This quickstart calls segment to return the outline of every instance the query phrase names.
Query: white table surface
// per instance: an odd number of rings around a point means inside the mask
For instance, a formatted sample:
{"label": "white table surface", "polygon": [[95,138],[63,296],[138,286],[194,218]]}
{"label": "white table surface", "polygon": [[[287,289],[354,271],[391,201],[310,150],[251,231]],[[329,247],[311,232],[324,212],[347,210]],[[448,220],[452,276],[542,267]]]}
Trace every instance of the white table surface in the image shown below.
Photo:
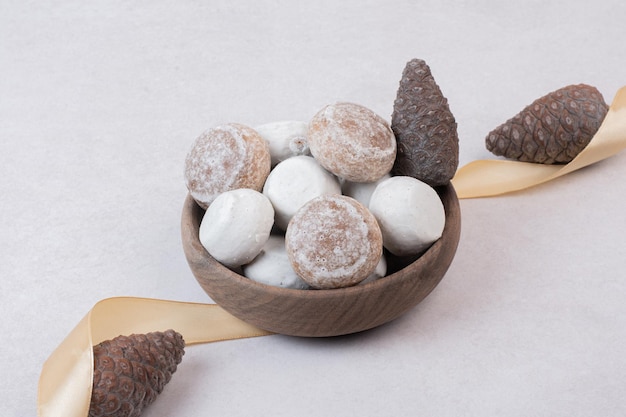
{"label": "white table surface", "polygon": [[[404,63],[417,57],[427,61],[458,122],[461,164],[493,156],[483,147],[486,134],[538,97],[565,85],[582,82],[597,86],[609,103],[626,81],[625,4],[622,0],[589,2],[568,0],[547,2],[453,1],[140,1],[38,1],[0,0],[0,311],[2,330],[0,372],[0,416],[36,416],[37,380],[44,360],[97,301],[111,296],[135,296],[211,303],[192,277],[181,250],[179,221],[186,190],[182,176],[183,160],[194,138],[207,128],[234,121],[252,126],[278,120],[306,120],[324,105],[341,100],[357,102],[389,118]],[[424,302],[394,322],[363,334],[331,339],[307,339],[273,336],[189,347],[180,367],[160,398],[143,414],[147,417],[244,416],[626,416],[626,280],[624,270],[626,255],[626,154],[622,154],[533,189],[501,197],[461,201],[463,220],[461,243],[445,279]]]}

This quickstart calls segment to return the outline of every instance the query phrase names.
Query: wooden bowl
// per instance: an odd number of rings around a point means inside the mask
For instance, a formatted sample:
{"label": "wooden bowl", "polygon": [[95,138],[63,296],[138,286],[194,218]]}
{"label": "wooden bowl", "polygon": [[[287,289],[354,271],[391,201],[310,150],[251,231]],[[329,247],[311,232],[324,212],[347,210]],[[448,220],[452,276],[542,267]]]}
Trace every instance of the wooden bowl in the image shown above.
{"label": "wooden bowl", "polygon": [[454,257],[460,237],[461,216],[459,203],[454,187],[450,184],[436,189],[446,210],[446,222],[442,237],[418,257],[406,258],[387,257],[388,275],[376,281],[348,288],[324,290],[301,290],[276,287],[255,282],[225,267],[210,256],[199,241],[199,226],[204,212],[189,194],[186,198],[182,214],[182,238],[184,253],[195,278],[207,294],[220,306],[238,318],[255,326],[276,333],[295,336],[320,337],[343,335],[367,330],[388,322],[398,317],[413,307],[426,297],[442,279]]}

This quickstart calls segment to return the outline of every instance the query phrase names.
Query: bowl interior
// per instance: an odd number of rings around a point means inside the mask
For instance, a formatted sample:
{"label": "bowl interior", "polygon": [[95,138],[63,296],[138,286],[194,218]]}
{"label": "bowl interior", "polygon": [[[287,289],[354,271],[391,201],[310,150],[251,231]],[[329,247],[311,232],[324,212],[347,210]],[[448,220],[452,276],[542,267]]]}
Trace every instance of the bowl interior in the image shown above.
{"label": "bowl interior", "polygon": [[257,327],[277,333],[296,336],[319,337],[342,335],[363,331],[393,320],[423,300],[440,282],[452,261],[459,242],[461,221],[459,202],[452,184],[435,188],[442,201],[446,214],[446,222],[442,236],[424,252],[418,256],[403,258],[387,255],[388,275],[373,282],[348,288],[324,290],[300,290],[275,287],[253,281],[227,268],[210,256],[199,241],[199,228],[204,211],[189,194],[185,201],[182,214],[181,231],[184,252],[191,271],[202,288],[217,304],[235,316]]}

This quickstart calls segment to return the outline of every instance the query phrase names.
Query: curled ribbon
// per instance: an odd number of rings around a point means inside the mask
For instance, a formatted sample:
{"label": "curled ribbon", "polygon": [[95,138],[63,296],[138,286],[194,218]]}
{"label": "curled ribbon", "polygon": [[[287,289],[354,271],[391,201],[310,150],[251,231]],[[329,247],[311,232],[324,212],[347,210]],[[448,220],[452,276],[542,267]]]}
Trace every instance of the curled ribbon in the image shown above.
{"label": "curled ribbon", "polygon": [[[89,408],[93,378],[93,346],[99,342],[123,335],[173,329],[182,334],[187,345],[267,335],[272,333],[257,328],[234,317],[217,305],[139,298],[118,297],[102,300],[96,304],[56,349],[45,362],[39,379],[38,408],[38,417],[87,417]],[[576,158],[566,165],[546,165],[505,160],[481,160],[472,162],[459,169],[452,181],[459,198],[472,198],[494,196],[525,189],[551,180],[614,155],[626,147],[626,86],[618,91],[600,128],[589,144]]]}

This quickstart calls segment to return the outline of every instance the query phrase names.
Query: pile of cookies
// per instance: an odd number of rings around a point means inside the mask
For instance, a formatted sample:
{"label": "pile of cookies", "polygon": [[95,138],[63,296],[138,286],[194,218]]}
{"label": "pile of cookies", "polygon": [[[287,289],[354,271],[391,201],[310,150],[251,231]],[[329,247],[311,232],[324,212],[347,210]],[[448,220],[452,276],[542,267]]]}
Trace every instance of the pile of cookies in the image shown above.
{"label": "pile of cookies", "polygon": [[444,209],[435,188],[450,181],[458,163],[458,140],[455,121],[424,60],[412,60],[405,68],[396,99],[391,123],[363,105],[345,102],[328,105],[318,111],[308,122],[296,121],[274,122],[252,128],[234,122],[209,129],[196,139],[185,161],[185,181],[190,194],[201,207],[206,209],[199,231],[200,241],[210,255],[224,265],[251,279],[270,285],[300,289],[332,289],[362,284],[386,275],[386,255],[401,257],[418,255],[441,237],[445,223]]}

